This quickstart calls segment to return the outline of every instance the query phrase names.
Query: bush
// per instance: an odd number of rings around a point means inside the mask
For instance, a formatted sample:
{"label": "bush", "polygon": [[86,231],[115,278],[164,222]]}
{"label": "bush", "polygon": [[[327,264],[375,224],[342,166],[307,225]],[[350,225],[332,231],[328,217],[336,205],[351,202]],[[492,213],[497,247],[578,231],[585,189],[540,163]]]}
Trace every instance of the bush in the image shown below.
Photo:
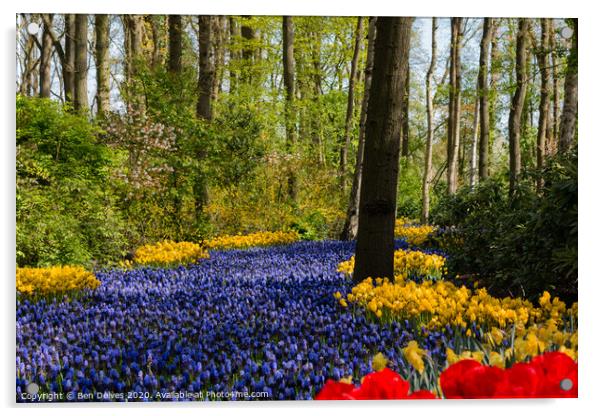
{"label": "bush", "polygon": [[18,96],[16,108],[17,122],[16,141],[17,145],[16,240],[18,265],[45,266],[59,264],[89,265],[95,260],[106,262],[119,258],[123,253],[125,242],[123,235],[124,224],[115,207],[115,201],[108,184],[108,175],[113,165],[108,148],[97,140],[100,130],[85,118],[50,100]]}
{"label": "bush", "polygon": [[[513,294],[535,299],[538,293],[547,290],[569,302],[577,299],[577,148],[567,154],[558,156],[547,161],[546,168],[541,172],[527,172],[516,195],[509,199],[506,184],[499,180],[490,180],[480,184],[473,192],[468,188],[461,188],[454,196],[443,198],[433,211],[431,220],[443,228],[431,241],[449,253],[448,267],[452,274],[470,275],[498,295]],[[533,184],[537,178],[543,178],[544,186],[539,194]]]}

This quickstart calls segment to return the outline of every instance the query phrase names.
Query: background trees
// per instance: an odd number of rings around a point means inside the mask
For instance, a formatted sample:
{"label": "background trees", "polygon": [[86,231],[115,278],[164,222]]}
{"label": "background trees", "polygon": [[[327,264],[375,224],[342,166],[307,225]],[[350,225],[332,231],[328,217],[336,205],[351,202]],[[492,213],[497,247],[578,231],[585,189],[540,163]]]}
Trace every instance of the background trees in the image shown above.
{"label": "background trees", "polygon": [[[49,121],[58,114],[73,123],[90,123],[89,139],[110,154],[103,169],[103,191],[115,218],[123,252],[144,241],[163,239],[197,239],[216,233],[234,233],[265,229],[294,228],[308,238],[357,238],[366,141],[371,128],[367,117],[373,71],[378,19],[337,17],[102,15],[22,14],[17,17],[17,91],[25,110],[35,112],[36,101]],[[403,157],[399,158],[393,214],[428,220],[430,211],[473,182],[475,191],[492,181],[544,189],[543,176],[531,175],[533,170],[544,171],[554,153],[568,154],[577,142],[577,21],[556,19],[464,18],[436,19],[415,19],[410,28],[409,49],[401,104],[399,142]],[[26,153],[19,143],[19,166],[29,166],[32,160],[56,160],[33,144]],[[27,200],[40,185],[40,180],[19,182],[19,193]],[[34,117],[18,118],[20,132],[30,129],[34,118],[41,129],[46,123]],[[19,221],[24,228],[38,217],[20,212]],[[28,34],[26,27],[33,21],[41,27],[39,33]],[[51,205],[38,207],[40,215],[53,213]],[[73,158],[63,153],[64,143],[59,141],[59,157]],[[58,102],[55,107],[34,96]]]}

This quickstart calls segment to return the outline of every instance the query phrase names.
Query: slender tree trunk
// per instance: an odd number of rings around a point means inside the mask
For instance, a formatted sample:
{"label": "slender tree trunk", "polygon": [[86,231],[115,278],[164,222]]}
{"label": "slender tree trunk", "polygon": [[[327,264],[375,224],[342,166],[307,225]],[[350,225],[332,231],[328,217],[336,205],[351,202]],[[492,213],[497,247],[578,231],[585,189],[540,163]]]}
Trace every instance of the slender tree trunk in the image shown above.
{"label": "slender tree trunk", "polygon": [[479,98],[478,95],[475,99],[475,103],[473,117],[473,132],[471,144],[470,165],[470,170],[469,174],[470,180],[470,185],[471,189],[475,188],[477,181],[478,174],[477,159],[477,152],[479,133]]}
{"label": "slender tree trunk", "polygon": [[500,81],[501,74],[499,69],[500,67],[501,53],[500,53],[498,37],[500,21],[495,18],[492,22],[492,34],[490,60],[489,105],[489,136],[488,151],[489,169],[492,165],[491,161],[493,157],[493,147],[498,137],[496,128],[498,121],[497,113],[499,108],[498,103],[498,85]]}
{"label": "slender tree trunk", "polygon": [[434,136],[433,113],[433,99],[431,89],[431,84],[433,80],[433,74],[436,66],[437,58],[437,43],[436,39],[437,25],[437,18],[432,17],[431,52],[431,61],[426,76],[426,89],[425,93],[426,97],[427,121],[427,133],[425,155],[425,165],[423,174],[422,189],[422,201],[421,222],[424,224],[428,223],[430,207],[430,187],[432,164],[432,145]]}
{"label": "slender tree trunk", "polygon": [[199,28],[198,32],[199,52],[199,74],[198,85],[199,91],[197,105],[197,117],[203,119],[208,120],[212,120],[212,102],[211,102],[213,87],[213,80],[215,72],[212,56],[212,16],[199,16],[198,19]]}
{"label": "slender tree trunk", "polygon": [[369,20],[367,53],[364,75],[364,91],[361,109],[358,143],[358,147],[355,164],[355,168],[346,218],[340,238],[343,240],[352,240],[356,238],[358,229],[359,203],[361,188],[365,142],[367,110],[371,85],[373,64],[374,62],[374,52],[376,33],[376,17],[370,17]]}
{"label": "slender tree trunk", "polygon": [[125,97],[128,113],[135,112],[142,112],[144,108],[143,101],[138,80],[135,78],[138,73],[138,66],[142,58],[142,46],[143,18],[139,15],[123,15],[125,58],[124,56],[125,90]]}
{"label": "slender tree trunk", "polygon": [[369,276],[393,278],[394,225],[399,167],[401,116],[403,93],[405,89],[407,63],[413,18],[378,17],[374,62],[374,70],[367,113],[367,123],[363,180],[360,197],[360,210],[357,245],[353,278],[354,282],[360,282]]}
{"label": "slender tree trunk", "polygon": [[[311,139],[315,152],[318,156],[318,163],[322,166],[326,163],[324,153],[320,119],[322,115],[321,101],[322,89],[321,65],[320,56],[322,39],[319,33],[314,31],[310,33],[312,38],[311,47],[311,63],[313,67],[311,78],[313,104],[309,113],[309,124]],[[302,93],[303,89],[299,87],[299,92]]]}
{"label": "slender tree trunk", "polygon": [[109,98],[110,88],[110,73],[109,50],[109,16],[97,14],[95,17],[95,27],[96,41],[95,46],[97,86],[96,98],[97,104],[97,114],[100,116],[104,115],[110,108],[110,102]]}
{"label": "slender tree trunk", "polygon": [[518,185],[519,177],[521,170],[521,150],[520,146],[521,132],[521,125],[528,83],[527,75],[527,48],[529,25],[529,19],[520,17],[516,48],[516,88],[512,100],[509,118],[509,149],[510,155],[509,159],[510,163],[510,191],[511,195],[515,193]]}
{"label": "slender tree trunk", "polygon": [[87,57],[88,23],[88,14],[79,14],[75,16],[75,37],[76,41],[75,50],[75,83],[74,106],[75,110],[82,111],[88,111],[88,99],[87,81],[88,68]]}
{"label": "slender tree trunk", "polygon": [[243,41],[242,56],[244,63],[242,71],[244,83],[248,85],[252,83],[256,84],[254,64],[257,59],[257,49],[255,43],[257,39],[257,34],[254,28],[252,28],[250,24],[251,16],[242,16],[241,26],[240,30]]}
{"label": "slender tree trunk", "polygon": [[401,145],[401,157],[409,157],[409,109],[410,87],[410,69],[409,60],[407,61],[404,73],[406,77],[406,80],[404,80],[404,88],[402,103],[402,122]]}
{"label": "slender tree trunk", "polygon": [[161,50],[161,40],[160,29],[158,20],[159,16],[151,15],[147,15],[145,18],[145,22],[150,26],[151,32],[152,41],[151,64],[152,68],[156,68],[162,65]]}
{"label": "slender tree trunk", "polygon": [[53,41],[50,32],[53,29],[47,25],[52,23],[53,18],[53,14],[47,14],[44,22],[44,26],[42,42],[42,46],[40,54],[40,62],[39,93],[40,97],[49,98],[51,93],[51,61],[53,50]]}
{"label": "slender tree trunk", "polygon": [[564,87],[564,101],[560,126],[559,149],[562,153],[569,150],[575,137],[576,129],[578,98],[578,19],[571,19],[573,32],[570,54],[568,58],[567,69]]}
{"label": "slender tree trunk", "polygon": [[489,175],[489,144],[490,140],[489,111],[489,85],[488,80],[490,52],[493,30],[491,18],[485,18],[483,25],[483,35],[481,40],[480,51],[478,81],[478,94],[480,117],[479,154],[479,180],[485,180]]}
{"label": "slender tree trunk", "polygon": [[448,163],[447,170],[447,177],[448,181],[447,188],[448,194],[452,195],[457,191],[458,185],[458,171],[460,139],[460,120],[461,88],[461,65],[460,58],[462,18],[451,18],[451,25],[450,62],[450,82],[449,105],[448,133],[447,156]]}
{"label": "slender tree trunk", "polygon": [[361,41],[363,37],[363,17],[358,17],[355,40],[353,57],[351,63],[351,71],[349,75],[349,85],[347,101],[347,106],[345,122],[345,126],[344,141],[341,147],[340,163],[339,168],[341,179],[342,188],[345,191],[347,187],[347,182],[346,178],[348,151],[351,140],[351,132],[354,110],[355,88],[355,84],[357,76],[357,69],[361,46]]}
{"label": "slender tree trunk", "polygon": [[558,68],[558,64],[556,48],[557,47],[555,27],[554,19],[551,20],[551,39],[552,59],[553,95],[552,99],[553,103],[552,126],[552,138],[548,147],[548,154],[551,155],[555,154],[559,146],[560,124],[560,79],[561,77]]}
{"label": "slender tree trunk", "polygon": [[64,93],[66,102],[73,102],[75,98],[75,35],[75,14],[65,14],[64,17],[65,23],[64,60],[62,68],[64,83]]}
{"label": "slender tree trunk", "polygon": [[212,100],[215,101],[221,91],[225,62],[225,40],[226,36],[225,33],[227,21],[225,16],[217,16],[213,18],[214,36],[211,36],[212,40],[213,53],[214,57],[214,72],[212,90]]}
{"label": "slender tree trunk", "polygon": [[[543,168],[546,150],[547,135],[550,131],[548,124],[550,119],[549,110],[550,102],[551,79],[549,70],[550,62],[550,37],[551,33],[550,28],[551,19],[541,18],[541,39],[540,46],[536,54],[541,78],[541,82],[539,104],[538,129],[537,140],[537,168],[541,170]],[[541,190],[543,186],[543,179],[538,179],[538,189]]]}
{"label": "slender tree trunk", "polygon": [[[294,29],[292,17],[288,16],[283,16],[283,62],[284,74],[283,74],[285,90],[285,114],[286,136],[287,147],[290,152],[294,151],[294,147],[296,140],[294,102],[295,94],[295,73],[294,50]],[[295,173],[291,167],[288,173],[288,194],[291,200],[296,200],[297,194],[297,186]]]}
{"label": "slender tree trunk", "polygon": [[240,27],[238,26],[234,17],[230,16],[229,19],[229,33],[230,37],[229,58],[229,92],[231,93],[238,88],[239,72],[238,67],[240,59],[240,53],[237,47],[238,39],[241,37],[240,32]]}
{"label": "slender tree trunk", "polygon": [[168,70],[173,74],[180,74],[182,71],[182,15],[169,15],[168,19],[169,41],[168,56],[169,54],[168,63]]}
{"label": "slender tree trunk", "polygon": [[33,35],[28,35],[25,53],[26,53],[25,62],[26,67],[23,73],[20,88],[20,94],[31,96],[33,91],[32,78],[32,74],[37,66],[39,61],[34,58],[34,52],[36,47]]}

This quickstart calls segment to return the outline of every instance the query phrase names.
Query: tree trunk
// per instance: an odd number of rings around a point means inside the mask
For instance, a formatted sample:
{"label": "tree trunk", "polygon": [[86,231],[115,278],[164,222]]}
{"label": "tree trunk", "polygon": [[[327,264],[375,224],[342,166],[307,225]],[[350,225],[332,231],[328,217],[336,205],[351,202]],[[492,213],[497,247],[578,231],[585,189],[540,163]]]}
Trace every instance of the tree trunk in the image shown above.
{"label": "tree trunk", "polygon": [[578,98],[578,18],[570,19],[573,32],[570,54],[568,58],[564,89],[564,100],[560,126],[559,149],[562,153],[569,150],[575,137],[576,129]]}
{"label": "tree trunk", "polygon": [[215,36],[212,36],[213,53],[215,58],[214,61],[214,72],[212,90],[212,101],[215,101],[221,91],[225,64],[225,44],[226,36],[225,32],[227,23],[226,16],[216,16],[213,20]]}
{"label": "tree trunk", "polygon": [[53,18],[53,14],[48,14],[44,22],[44,26],[42,42],[42,47],[40,53],[40,57],[39,96],[45,98],[50,98],[51,90],[51,63],[53,43],[52,37],[50,33],[52,27],[47,25],[52,23]]}
{"label": "tree trunk", "polygon": [[[545,18],[541,18],[541,39],[540,46],[537,51],[536,56],[540,72],[541,82],[539,104],[538,129],[537,140],[537,168],[541,170],[543,168],[546,151],[547,136],[550,131],[548,124],[550,119],[549,109],[550,105],[550,100],[551,80],[549,68],[550,64],[550,40],[551,34],[550,27],[551,19]],[[541,190],[543,186],[543,179],[538,179],[538,189]]]}
{"label": "tree trunk", "polygon": [[557,48],[555,26],[554,19],[551,20],[551,34],[552,64],[553,89],[552,96],[553,105],[552,118],[552,137],[548,146],[548,154],[551,155],[555,154],[558,148],[558,144],[560,131],[560,79],[561,77],[557,66],[558,64],[556,46]]}
{"label": "tree trunk", "polygon": [[364,161],[363,184],[360,195],[360,208],[358,236],[353,277],[355,283],[362,281],[367,277],[393,277],[394,226],[399,166],[402,100],[405,89],[406,72],[413,18],[378,17],[374,62],[374,70],[367,113],[367,125]]}
{"label": "tree trunk", "polygon": [[158,20],[159,16],[153,15],[146,15],[145,18],[145,22],[149,27],[150,25],[152,41],[151,64],[152,68],[155,69],[161,65],[162,65],[161,48],[161,38],[159,24]]}
{"label": "tree trunk", "polygon": [[434,71],[436,66],[437,56],[437,44],[436,40],[437,24],[437,18],[432,17],[431,60],[426,76],[426,89],[425,93],[426,97],[427,121],[427,133],[425,155],[425,165],[423,174],[422,189],[422,201],[421,222],[424,224],[428,223],[430,207],[430,181],[432,166],[432,146],[434,133],[433,118],[433,99],[431,89],[431,85]]}
{"label": "tree trunk", "polygon": [[409,109],[410,87],[410,70],[409,59],[406,65],[406,67],[404,71],[406,78],[404,81],[404,87],[402,103],[402,117],[401,150],[401,156],[405,157],[409,157]]}
{"label": "tree trunk", "polygon": [[198,32],[199,52],[199,74],[198,85],[199,91],[197,105],[197,117],[203,119],[208,120],[212,120],[212,102],[211,102],[213,86],[213,80],[215,71],[212,58],[212,16],[199,16],[198,19],[199,28]]}
{"label": "tree trunk", "polygon": [[374,62],[374,46],[376,35],[376,17],[370,17],[369,20],[367,53],[364,75],[364,91],[361,108],[357,155],[356,153],[355,169],[345,223],[340,238],[343,240],[352,240],[356,238],[358,229],[359,203],[361,188],[365,142],[367,110],[371,85],[373,64]]}
{"label": "tree trunk", "polygon": [[529,26],[529,19],[525,18],[520,18],[516,47],[516,88],[512,100],[509,117],[509,149],[510,155],[509,159],[510,165],[510,191],[511,195],[515,193],[517,188],[521,169],[521,151],[520,147],[521,131],[521,122],[523,113],[528,81],[527,76],[527,46]]}
{"label": "tree trunk", "polygon": [[351,140],[351,132],[354,110],[355,88],[355,84],[357,76],[357,69],[361,46],[361,41],[363,37],[363,17],[358,17],[355,40],[353,57],[351,63],[351,71],[349,75],[349,87],[348,91],[344,139],[341,148],[339,171],[340,171],[342,188],[344,192],[347,187],[347,181],[346,176],[348,152]]}
{"label": "tree trunk", "polygon": [[64,17],[65,24],[64,47],[64,60],[62,64],[62,70],[64,82],[64,93],[66,102],[74,102],[75,86],[75,14],[65,14]]}
{"label": "tree trunk", "polygon": [[97,103],[97,114],[101,116],[108,112],[110,107],[109,92],[110,94],[110,73],[109,50],[109,16],[97,14],[95,17],[95,25],[96,41],[95,45],[97,85],[96,99]]}
{"label": "tree trunk", "polygon": [[87,62],[88,18],[88,14],[77,14],[75,17],[75,38],[76,42],[75,47],[75,83],[74,106],[75,110],[80,111],[88,111],[88,97],[87,82],[88,66]]}
{"label": "tree trunk", "polygon": [[169,43],[168,54],[168,70],[173,74],[180,74],[182,71],[182,15],[169,15],[168,18]]}
{"label": "tree trunk", "polygon": [[[295,95],[295,82],[294,41],[294,30],[292,17],[288,16],[283,16],[283,74],[285,90],[285,116],[286,138],[287,148],[290,152],[294,151],[294,145],[296,141],[294,101]],[[296,177],[293,169],[289,167],[288,178],[288,194],[291,200],[296,200],[297,194],[297,188]]]}
{"label": "tree trunk", "polygon": [[[489,89],[490,93],[489,102],[489,130],[488,159],[492,161],[493,155],[493,147],[497,137],[498,105],[498,85],[500,82],[501,74],[499,70],[500,66],[501,55],[499,45],[498,37],[500,21],[495,19],[492,22],[492,34],[490,60],[490,76]],[[491,167],[491,161],[488,166]]]}
{"label": "tree trunk", "polygon": [[254,64],[258,57],[256,54],[257,49],[255,43],[257,36],[255,29],[250,26],[251,16],[242,16],[240,32],[243,40],[242,57],[244,64],[242,71],[242,77],[245,84],[250,84],[258,80],[255,80],[254,68]]}
{"label": "tree trunk", "polygon": [[490,140],[489,109],[489,87],[488,80],[490,52],[493,30],[491,18],[485,18],[483,25],[483,35],[481,40],[480,49],[478,80],[478,94],[480,117],[479,154],[479,180],[485,180],[489,175],[489,144]]}
{"label": "tree trunk", "polygon": [[447,192],[451,195],[457,191],[458,185],[458,166],[460,139],[460,129],[461,65],[460,58],[462,18],[451,18],[451,25],[450,62],[450,73],[449,112],[448,123],[447,164]]}
{"label": "tree trunk", "polygon": [[477,152],[479,133],[479,99],[478,95],[475,99],[474,111],[473,116],[473,132],[471,144],[470,163],[469,181],[471,189],[475,188],[477,181],[478,172],[477,163]]}

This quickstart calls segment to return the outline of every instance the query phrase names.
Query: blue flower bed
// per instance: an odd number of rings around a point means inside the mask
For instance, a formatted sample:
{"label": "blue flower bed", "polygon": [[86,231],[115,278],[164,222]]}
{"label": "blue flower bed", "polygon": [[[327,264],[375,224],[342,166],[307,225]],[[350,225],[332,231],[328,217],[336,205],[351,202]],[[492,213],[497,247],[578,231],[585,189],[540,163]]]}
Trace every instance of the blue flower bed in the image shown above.
{"label": "blue flower bed", "polygon": [[[27,400],[21,395],[33,381],[40,386],[40,392],[61,392],[67,400],[98,400],[97,393],[107,392],[106,400],[189,400],[177,392],[265,392],[270,399],[311,399],[329,377],[336,379],[352,375],[356,381],[371,371],[371,357],[381,351],[391,359],[390,367],[398,372],[406,370],[400,351],[414,336],[406,325],[395,323],[385,326],[367,320],[361,313],[342,308],[333,297],[334,292],[349,293],[352,283],[336,271],[338,263],[353,255],[354,243],[327,241],[323,242],[300,242],[285,246],[237,251],[211,252],[211,258],[189,268],[160,269],[110,270],[96,274],[102,284],[98,289],[71,301],[32,303],[26,300],[17,300],[17,401]],[[421,343],[438,360],[444,360],[443,335],[431,333],[426,336],[420,333]],[[128,397],[128,392],[144,392],[144,394]],[[396,242],[396,248],[404,247],[405,242]],[[78,398],[77,393],[94,395]]]}

